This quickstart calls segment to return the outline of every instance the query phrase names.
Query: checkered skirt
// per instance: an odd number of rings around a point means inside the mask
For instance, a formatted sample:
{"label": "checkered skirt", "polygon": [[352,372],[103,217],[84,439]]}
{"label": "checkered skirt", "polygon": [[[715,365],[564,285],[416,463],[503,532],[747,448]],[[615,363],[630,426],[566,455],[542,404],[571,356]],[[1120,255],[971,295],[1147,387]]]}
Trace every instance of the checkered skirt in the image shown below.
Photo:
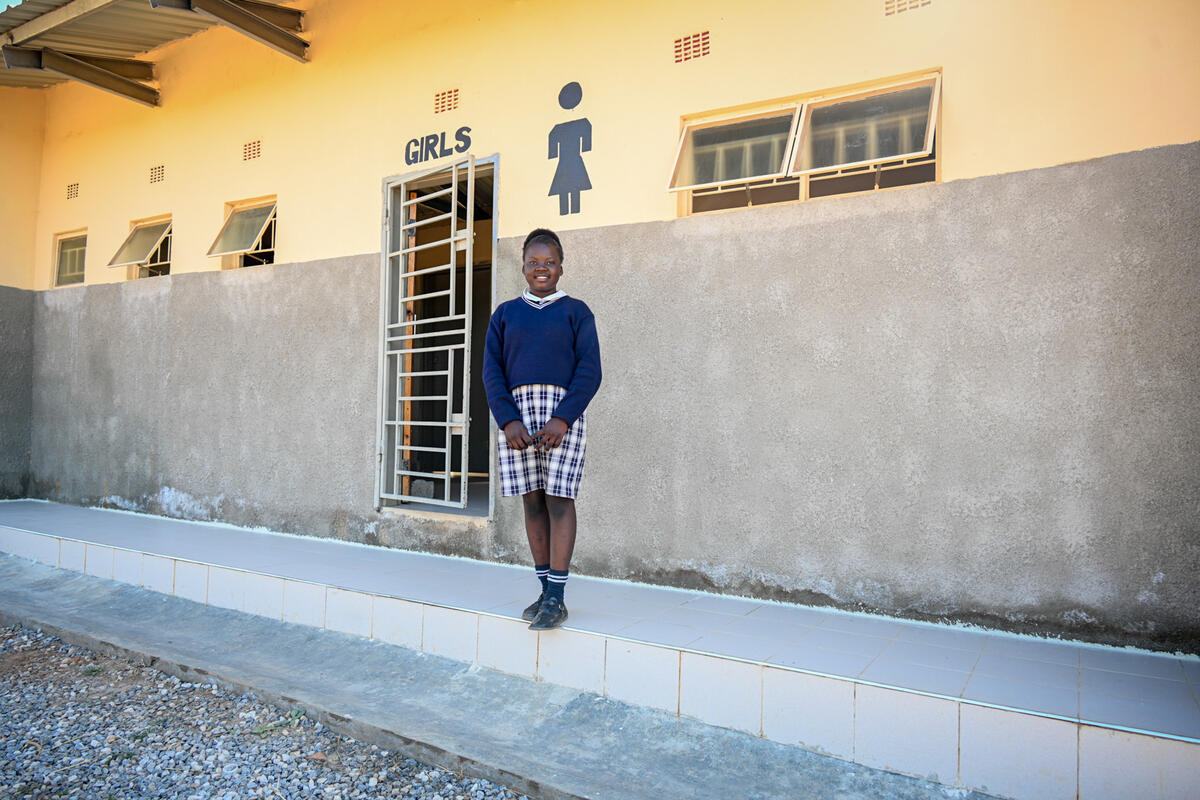
{"label": "checkered skirt", "polygon": [[[586,414],[581,414],[568,430],[559,446],[547,451],[539,451],[530,446],[520,451],[510,448],[505,440],[503,430],[499,431],[498,444],[502,496],[515,496],[542,489],[549,495],[573,499],[577,497],[584,466],[586,443]],[[543,384],[517,386],[512,393],[526,427],[531,435],[541,429],[550,418],[566,391],[563,387]]]}

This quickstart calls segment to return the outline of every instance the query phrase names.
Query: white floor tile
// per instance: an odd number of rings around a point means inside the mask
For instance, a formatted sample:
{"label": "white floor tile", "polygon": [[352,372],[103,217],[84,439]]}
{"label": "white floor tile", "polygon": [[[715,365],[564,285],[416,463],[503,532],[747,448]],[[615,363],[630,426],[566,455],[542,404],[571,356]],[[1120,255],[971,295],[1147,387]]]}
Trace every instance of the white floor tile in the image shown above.
{"label": "white floor tile", "polygon": [[787,646],[787,640],[744,636],[719,631],[707,634],[687,645],[688,649],[716,655],[730,656],[751,661],[764,661]]}
{"label": "white floor tile", "polygon": [[321,628],[325,627],[326,597],[326,586],[301,581],[285,580],[283,588],[283,620],[287,622]]}
{"label": "white floor tile", "polygon": [[244,610],[245,594],[245,573],[220,567],[210,566],[208,573],[208,586],[207,601],[209,605],[217,607],[240,611]]}
{"label": "white floor tile", "polygon": [[476,658],[479,614],[431,606],[426,606],[424,612],[422,637],[422,651],[464,662],[474,662]]}
{"label": "white floor tile", "polygon": [[390,644],[417,650],[421,650],[423,608],[421,604],[393,598],[376,596],[373,602],[373,612],[372,633],[373,637]]}
{"label": "white floor tile", "polygon": [[712,725],[744,731],[757,736],[761,734],[762,704],[762,666],[685,652],[681,654],[679,697],[679,713]]}
{"label": "white floor tile", "polygon": [[605,694],[617,700],[663,710],[673,713],[678,713],[680,652],[676,650],[609,638],[606,645]]}
{"label": "white floor tile", "polygon": [[100,545],[87,544],[85,554],[85,573],[93,576],[111,580],[113,575],[113,565],[114,557],[112,548]]}
{"label": "white floor tile", "polygon": [[666,610],[650,618],[650,622],[659,622],[688,627],[696,630],[703,634],[716,630],[727,624],[731,619],[729,615],[677,606]]}
{"label": "white floor tile", "polygon": [[761,607],[762,603],[754,600],[739,598],[710,595],[701,595],[685,602],[680,608],[691,610],[697,610],[736,616],[743,616]]}
{"label": "white floor tile", "polygon": [[243,579],[244,591],[243,606],[242,610],[251,614],[277,620],[282,619],[284,581],[276,577],[253,573],[245,573]]}
{"label": "white floor tile", "polygon": [[606,638],[598,635],[561,629],[552,634],[544,633],[539,637],[537,678],[546,682],[600,694],[604,693],[604,678]]}
{"label": "white floor tile", "polygon": [[329,587],[326,594],[325,626],[327,629],[369,638],[371,634],[372,606],[372,596],[361,592],[351,591]]}
{"label": "white floor tile", "polygon": [[[478,627],[477,662],[480,666],[519,676],[531,678],[536,677],[539,633],[527,629],[529,623],[485,615],[478,615]],[[553,636],[558,631],[550,631],[542,634],[543,638]]]}
{"label": "white floor tile", "polygon": [[142,565],[143,553],[122,549],[115,549],[113,553],[113,580],[133,586],[142,586]]}
{"label": "white floor tile", "polygon": [[147,589],[169,595],[174,593],[175,560],[169,558],[146,554],[141,554],[141,585]]}
{"label": "white floor tile", "polygon": [[1081,726],[1079,746],[1079,800],[1104,800],[1134,798],[1138,800],[1195,800],[1200,797],[1200,745],[1085,726]]}
{"label": "white floor tile", "polygon": [[59,549],[59,567],[78,572],[85,572],[85,561],[86,545],[82,542],[65,539],[61,539]]}
{"label": "white floor tile", "polygon": [[678,647],[685,646],[703,636],[704,631],[694,628],[662,622],[655,620],[644,620],[632,624],[620,630],[616,635],[643,642]]}
{"label": "white floor tile", "polygon": [[957,782],[958,760],[958,710],[956,702],[862,685],[856,687],[855,712],[855,761],[865,765],[952,785]]}
{"label": "white floor tile", "polygon": [[1000,796],[1044,800],[1074,800],[1077,788],[1078,724],[968,705],[961,708],[960,781],[965,787]]}
{"label": "white floor tile", "polygon": [[763,736],[768,739],[845,759],[853,758],[854,734],[854,683],[773,668],[766,666],[763,670]]}
{"label": "white floor tile", "polygon": [[13,530],[5,530],[5,546],[11,554],[53,566],[59,566],[59,540],[55,537],[30,532]]}
{"label": "white floor tile", "polygon": [[601,634],[617,633],[639,621],[631,618],[593,611],[585,607],[581,609],[576,605],[570,609],[566,627],[580,631]]}
{"label": "white floor tile", "polygon": [[175,596],[201,603],[207,603],[207,591],[208,565],[182,560],[175,560],[174,592]]}

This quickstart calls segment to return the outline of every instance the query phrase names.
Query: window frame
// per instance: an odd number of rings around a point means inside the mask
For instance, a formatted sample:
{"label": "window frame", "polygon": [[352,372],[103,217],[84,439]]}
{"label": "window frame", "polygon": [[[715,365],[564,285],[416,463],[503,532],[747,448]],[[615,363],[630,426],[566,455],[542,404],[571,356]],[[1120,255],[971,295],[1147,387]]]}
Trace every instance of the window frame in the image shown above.
{"label": "window frame", "polygon": [[[275,220],[277,213],[277,200],[272,198],[264,200],[230,204],[224,220],[206,256],[213,257],[239,256],[255,251],[256,246],[260,243],[264,233]],[[271,205],[271,211],[267,216],[254,238],[248,247],[217,251],[217,247],[223,235],[237,214],[261,208]],[[272,251],[274,251],[276,243],[272,242]]]}
{"label": "window frame", "polygon": [[[708,117],[684,123],[677,145],[675,156],[667,185],[668,192],[680,192],[727,186],[738,186],[753,182],[771,180],[786,177],[791,161],[791,153],[798,126],[802,104],[793,101],[752,112],[718,117]],[[789,110],[792,116],[784,148],[779,170],[771,173],[710,182],[684,185],[674,185],[680,173],[681,163],[689,135],[699,130],[737,123],[783,116]]]}
{"label": "window frame", "polygon": [[[88,232],[85,228],[78,230],[56,234],[54,238],[54,267],[52,275],[52,286],[56,288],[85,284],[86,278],[86,257]],[[62,245],[67,241],[80,238],[84,239],[82,262],[78,281],[61,282]]]}
{"label": "window frame", "polygon": [[[820,173],[831,173],[860,169],[864,167],[928,157],[934,153],[937,120],[940,108],[941,72],[936,74],[892,83],[882,86],[810,100],[803,103],[800,124],[795,133],[787,175],[795,177]],[[839,104],[924,86],[932,84],[925,136],[922,148],[912,152],[821,167],[800,168],[799,162],[803,151],[804,140],[810,126],[813,110]]]}
{"label": "window frame", "polygon": [[[140,269],[147,266],[152,258],[156,255],[164,242],[172,239],[173,227],[173,219],[169,216],[136,221],[132,222],[129,233],[107,265],[110,268],[132,268],[137,271],[131,277],[140,277]],[[153,245],[147,250],[144,258],[136,260],[128,260],[116,262],[122,251],[128,245],[139,230],[166,224],[165,228],[155,241]],[[156,262],[154,266],[161,266],[161,262]],[[169,269],[170,259],[165,262]]]}

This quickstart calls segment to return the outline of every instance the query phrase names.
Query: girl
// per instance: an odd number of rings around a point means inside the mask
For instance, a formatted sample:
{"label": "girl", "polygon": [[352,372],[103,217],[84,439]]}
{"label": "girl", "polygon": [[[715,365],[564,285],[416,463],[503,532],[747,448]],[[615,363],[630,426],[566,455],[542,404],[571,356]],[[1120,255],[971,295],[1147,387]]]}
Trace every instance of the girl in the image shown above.
{"label": "girl", "polygon": [[498,441],[502,495],[522,495],[527,537],[543,593],[522,613],[534,631],[559,627],[568,618],[563,596],[576,536],[575,500],[583,470],[586,440],[585,409],[601,383],[600,353],[594,318],[587,304],[556,289],[563,272],[563,249],[558,236],[550,230],[537,228],[526,237],[522,250],[523,272],[528,287],[520,297],[500,304],[492,315],[487,334],[483,378],[489,407],[502,433]]}

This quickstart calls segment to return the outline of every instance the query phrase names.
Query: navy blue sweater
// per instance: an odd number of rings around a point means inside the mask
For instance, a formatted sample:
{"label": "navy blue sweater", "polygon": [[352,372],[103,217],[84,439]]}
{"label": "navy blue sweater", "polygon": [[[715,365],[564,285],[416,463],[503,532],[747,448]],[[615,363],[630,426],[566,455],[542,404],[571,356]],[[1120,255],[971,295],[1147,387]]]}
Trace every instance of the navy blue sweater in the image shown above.
{"label": "navy blue sweater", "polygon": [[567,296],[537,309],[521,298],[504,302],[494,311],[488,327],[483,368],[483,380],[489,406],[499,427],[522,417],[512,394],[513,387],[529,384],[552,384],[568,389],[552,415],[572,424],[585,410],[601,384],[601,367],[599,346],[593,313],[583,301]]}

